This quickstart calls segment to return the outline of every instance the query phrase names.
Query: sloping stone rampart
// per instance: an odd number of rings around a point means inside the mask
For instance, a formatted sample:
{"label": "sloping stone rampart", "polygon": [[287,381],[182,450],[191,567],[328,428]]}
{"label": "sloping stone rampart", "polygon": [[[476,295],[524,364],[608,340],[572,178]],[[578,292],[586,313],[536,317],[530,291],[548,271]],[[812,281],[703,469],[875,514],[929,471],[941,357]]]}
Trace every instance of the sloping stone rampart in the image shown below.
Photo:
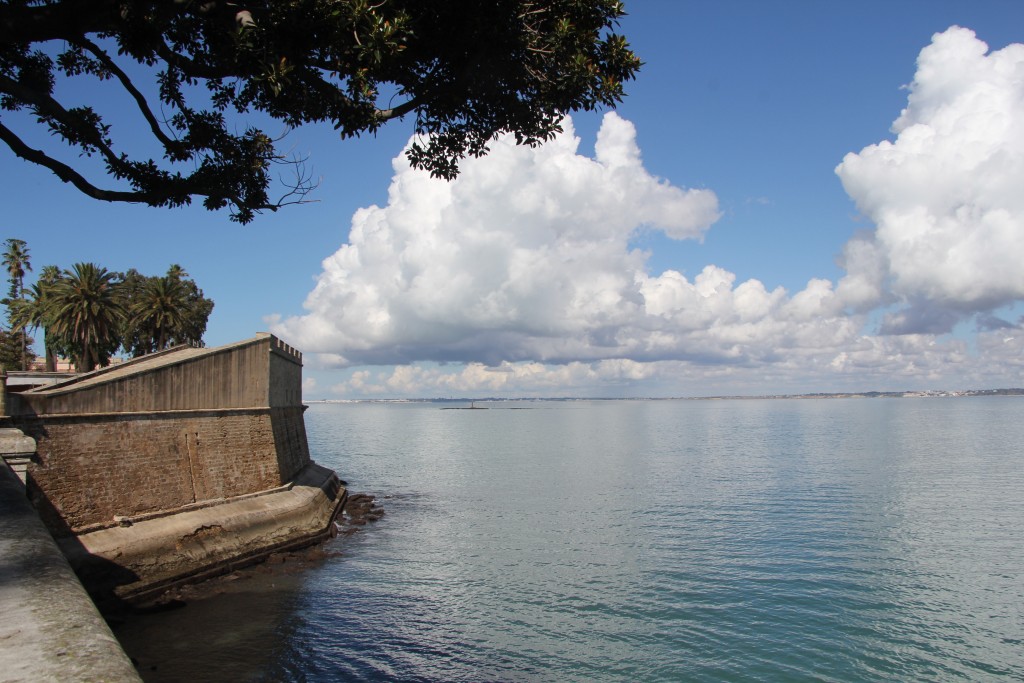
{"label": "sloping stone rampart", "polygon": [[181,582],[191,581],[243,566],[269,553],[310,544],[333,535],[333,523],[347,494],[332,471],[311,462],[291,483],[273,490],[194,506],[148,517],[123,519],[119,525],[60,539],[60,546],[78,574],[100,601],[145,599]]}

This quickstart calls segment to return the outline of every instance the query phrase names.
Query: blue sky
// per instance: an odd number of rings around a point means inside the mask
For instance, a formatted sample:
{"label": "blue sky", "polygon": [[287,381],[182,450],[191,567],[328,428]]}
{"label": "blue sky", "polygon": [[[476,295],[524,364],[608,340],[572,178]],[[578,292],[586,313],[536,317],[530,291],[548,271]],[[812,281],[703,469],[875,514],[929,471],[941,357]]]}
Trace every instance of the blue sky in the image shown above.
{"label": "blue sky", "polygon": [[[621,28],[646,65],[616,113],[573,114],[570,135],[540,153],[502,148],[444,188],[409,171],[400,159],[412,126],[402,121],[359,141],[339,141],[330,126],[294,130],[287,139],[322,179],[313,204],[285,209],[242,227],[198,207],[168,210],[90,201],[42,170],[2,152],[4,235],[28,240],[35,268],[93,260],[111,269],[161,273],[173,262],[184,266],[216,304],[205,341],[215,346],[271,329],[306,353],[306,399],[411,396],[684,396],[819,391],[1023,386],[1020,263],[1024,254],[1024,212],[1013,188],[1024,186],[1024,136],[1015,121],[1024,118],[1024,59],[1007,45],[1024,42],[1024,5],[1018,2],[689,2],[633,0]],[[605,141],[603,158],[595,151],[599,130]],[[41,147],[47,140],[23,126]]]}

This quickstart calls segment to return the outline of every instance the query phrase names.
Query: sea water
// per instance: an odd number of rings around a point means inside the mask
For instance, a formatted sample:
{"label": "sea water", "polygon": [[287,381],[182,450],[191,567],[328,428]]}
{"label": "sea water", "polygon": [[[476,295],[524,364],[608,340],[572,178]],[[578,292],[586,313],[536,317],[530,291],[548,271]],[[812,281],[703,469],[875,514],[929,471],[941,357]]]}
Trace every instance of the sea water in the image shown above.
{"label": "sea water", "polygon": [[299,573],[241,581],[222,595],[119,625],[117,634],[147,680],[274,681],[933,681],[1024,680],[1024,398],[970,398],[502,402],[476,403],[488,410],[441,410],[451,404],[419,403],[312,404],[305,416],[313,459],[336,470],[353,491],[374,493],[388,514],[355,534],[329,543],[329,558]]}

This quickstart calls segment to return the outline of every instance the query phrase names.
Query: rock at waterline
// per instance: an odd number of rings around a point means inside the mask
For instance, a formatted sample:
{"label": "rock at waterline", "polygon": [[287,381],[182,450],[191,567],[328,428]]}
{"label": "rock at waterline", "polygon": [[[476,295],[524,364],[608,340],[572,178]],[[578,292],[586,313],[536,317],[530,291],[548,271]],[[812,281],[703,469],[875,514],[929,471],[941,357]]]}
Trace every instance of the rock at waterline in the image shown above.
{"label": "rock at waterline", "polygon": [[346,502],[341,516],[338,521],[341,533],[348,535],[357,531],[357,527],[363,526],[369,522],[377,521],[385,514],[384,509],[376,504],[374,495],[360,493],[350,495]]}

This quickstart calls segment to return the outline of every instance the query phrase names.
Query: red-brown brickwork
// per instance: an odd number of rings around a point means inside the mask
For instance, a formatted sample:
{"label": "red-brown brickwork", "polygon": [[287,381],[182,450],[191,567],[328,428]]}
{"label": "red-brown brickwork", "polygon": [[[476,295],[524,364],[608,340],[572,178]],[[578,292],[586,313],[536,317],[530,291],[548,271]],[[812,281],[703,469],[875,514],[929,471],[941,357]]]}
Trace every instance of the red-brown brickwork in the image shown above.
{"label": "red-brown brickwork", "polygon": [[285,483],[309,461],[301,408],[295,409],[258,409],[186,414],[155,414],[151,416],[72,416],[24,423],[25,431],[38,439],[40,461],[30,472],[35,496],[45,498],[41,509],[52,508],[71,530],[114,521],[114,516],[127,517],[270,489]]}
{"label": "red-brown brickwork", "polygon": [[310,460],[307,437],[305,430],[303,415],[304,407],[299,406],[288,408],[272,408],[274,440],[282,482],[291,480]]}

